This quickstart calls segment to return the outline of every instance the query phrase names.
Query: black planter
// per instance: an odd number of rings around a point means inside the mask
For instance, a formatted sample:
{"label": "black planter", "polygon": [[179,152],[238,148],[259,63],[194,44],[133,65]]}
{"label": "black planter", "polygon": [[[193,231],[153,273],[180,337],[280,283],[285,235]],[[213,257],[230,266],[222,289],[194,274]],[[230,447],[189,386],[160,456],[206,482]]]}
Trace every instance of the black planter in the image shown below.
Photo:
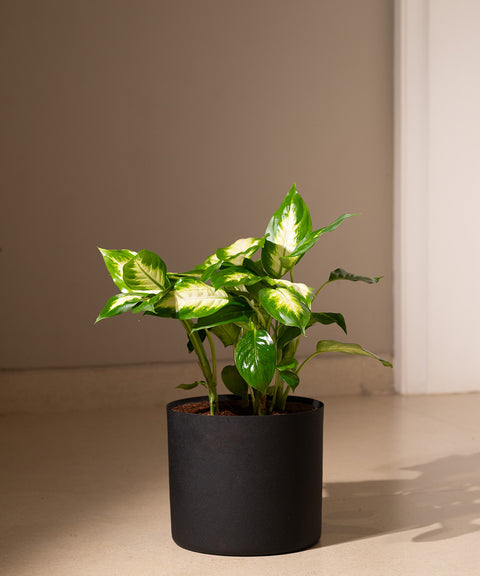
{"label": "black planter", "polygon": [[179,546],[194,551],[213,554],[246,556],[280,554],[308,548],[319,540],[321,532],[322,472],[323,403],[303,397],[290,397],[294,401],[309,404],[313,409],[284,415],[262,416],[210,416],[184,413],[171,410],[176,406],[205,398],[191,398],[173,402],[167,405],[170,495],[172,537]]}

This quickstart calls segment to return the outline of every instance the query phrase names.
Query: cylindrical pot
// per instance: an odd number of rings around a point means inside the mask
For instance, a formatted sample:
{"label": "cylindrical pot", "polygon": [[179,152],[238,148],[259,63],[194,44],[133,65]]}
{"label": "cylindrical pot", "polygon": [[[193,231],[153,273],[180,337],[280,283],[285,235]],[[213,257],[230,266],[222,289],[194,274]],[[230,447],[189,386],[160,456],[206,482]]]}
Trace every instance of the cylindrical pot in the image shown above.
{"label": "cylindrical pot", "polygon": [[174,411],[174,407],[204,398],[192,398],[171,402],[167,407],[170,498],[172,537],[179,546],[194,551],[212,554],[246,556],[280,554],[308,548],[319,540],[321,531],[323,423],[323,404],[319,401],[301,397],[290,397],[290,401],[308,404],[312,409],[278,415],[260,416],[211,416]]}

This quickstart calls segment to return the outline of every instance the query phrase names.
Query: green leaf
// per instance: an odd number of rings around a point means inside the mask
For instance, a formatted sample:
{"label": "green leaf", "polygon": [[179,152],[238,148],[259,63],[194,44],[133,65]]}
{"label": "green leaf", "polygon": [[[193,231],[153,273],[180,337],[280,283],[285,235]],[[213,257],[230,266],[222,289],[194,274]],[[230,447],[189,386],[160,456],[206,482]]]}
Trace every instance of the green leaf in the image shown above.
{"label": "green leaf", "polygon": [[220,325],[212,327],[210,330],[222,343],[226,347],[236,344],[240,336],[241,330],[236,324],[230,323],[228,324]]}
{"label": "green leaf", "polygon": [[372,277],[360,276],[347,272],[342,269],[338,268],[333,271],[330,274],[328,282],[332,282],[338,280],[346,280],[354,282],[361,281],[370,284],[378,283],[382,277]]}
{"label": "green leaf", "polygon": [[312,224],[308,208],[296,188],[295,183],[271,219],[266,230],[267,238],[261,254],[262,264],[267,273],[274,278],[280,278],[298,262],[299,257],[290,259],[287,265],[282,264],[282,259],[292,254],[312,234]]}
{"label": "green leaf", "polygon": [[190,390],[195,388],[199,385],[206,387],[206,383],[203,381],[196,381],[196,382],[189,384],[181,384],[177,386],[177,388],[185,390]]}
{"label": "green leaf", "polygon": [[255,261],[249,258],[244,258],[242,266],[252,272],[256,275],[262,278],[266,276],[266,273],[262,265],[261,260],[255,260]]}
{"label": "green leaf", "polygon": [[126,263],[130,261],[137,253],[129,250],[110,250],[98,248],[104,259],[105,264],[109,273],[117,287],[123,292],[130,292],[123,278],[123,269]]}
{"label": "green leaf", "polygon": [[262,279],[247,269],[240,266],[232,266],[227,268],[215,271],[210,278],[212,285],[216,288],[230,287],[251,285],[260,282]]}
{"label": "green leaf", "polygon": [[[187,346],[188,352],[191,353],[195,351],[194,346],[190,338],[191,337],[188,337]],[[199,330],[198,333],[198,335],[201,341],[203,342],[206,338],[206,331],[204,330]]]}
{"label": "green leaf", "polygon": [[247,382],[243,379],[235,365],[228,365],[223,368],[221,375],[223,382],[229,391],[238,396],[242,397],[243,400],[248,399],[248,386]]}
{"label": "green leaf", "polygon": [[116,316],[126,312],[130,310],[140,302],[145,296],[142,294],[127,294],[121,293],[110,298],[98,316],[95,322],[96,323],[105,318]]}
{"label": "green leaf", "polygon": [[191,278],[182,278],[176,282],[174,288],[170,290],[155,303],[155,314],[164,317],[172,317],[185,320],[186,319],[200,318],[211,315],[227,305],[230,301],[227,293],[222,290],[216,290],[212,287],[197,279]]}
{"label": "green leaf", "polygon": [[[329,325],[335,322],[346,334],[347,332],[345,320],[342,314],[338,313],[318,313],[312,312],[306,328],[307,329],[318,323],[325,325]],[[301,330],[299,328],[291,326],[281,326],[277,343],[279,349],[283,348],[292,340],[296,338],[301,334]]]}
{"label": "green leaf", "polygon": [[345,220],[358,214],[343,214],[334,221],[334,222],[327,226],[315,231],[308,235],[302,243],[288,256],[282,262],[286,267],[290,266],[290,259],[295,259],[295,261],[302,256],[314,246],[321,235],[327,232],[333,231]]}
{"label": "green leaf", "polygon": [[287,370],[285,371],[281,371],[280,374],[281,378],[285,381],[292,390],[293,392],[299,383],[299,377],[296,373],[292,371]]}
{"label": "green leaf", "polygon": [[154,253],[147,250],[141,250],[139,253],[126,263],[123,269],[123,275],[125,283],[129,290],[144,292],[159,292],[164,290],[170,285],[167,276],[165,264],[161,258]]}
{"label": "green leaf", "polygon": [[379,360],[385,367],[392,367],[392,364],[388,361],[381,358],[373,353],[366,350],[359,345],[354,343],[344,343],[332,340],[322,340],[317,343],[316,353],[318,354],[328,352],[338,352],[353,355],[367,356]]}
{"label": "green leaf", "polygon": [[304,332],[310,317],[310,311],[308,306],[302,298],[299,298],[298,294],[288,288],[264,288],[259,293],[259,298],[262,305],[268,314],[283,324],[290,326],[296,326]]}
{"label": "green leaf", "polygon": [[347,334],[347,330],[345,320],[342,314],[338,313],[312,313],[310,319],[307,329],[317,323],[325,325],[329,325],[335,323]]}
{"label": "green leaf", "polygon": [[217,312],[209,316],[199,319],[192,331],[204,329],[208,329],[219,338],[225,347],[236,344],[240,334],[240,328],[234,323],[239,322],[247,322],[253,312],[250,307],[237,304],[229,304]]}
{"label": "green leaf", "polygon": [[211,315],[202,318],[198,320],[193,329],[194,330],[205,329],[209,329],[213,327],[236,322],[247,322],[253,311],[249,307],[237,304],[228,304],[217,312]]}
{"label": "green leaf", "polygon": [[294,358],[286,358],[277,364],[277,369],[280,371],[286,371],[284,370],[293,371],[298,367],[298,361]]}
{"label": "green leaf", "polygon": [[204,269],[200,279],[204,282],[206,282],[211,278],[212,274],[216,271],[222,266],[223,262],[221,261],[217,261],[206,268]]}
{"label": "green leaf", "polygon": [[[277,343],[278,349],[282,349],[290,342],[302,334],[302,331],[298,327],[282,325],[280,328]],[[307,326],[308,329],[308,323]]]}
{"label": "green leaf", "polygon": [[132,309],[132,313],[141,313],[139,312],[148,313],[155,313],[155,305],[160,298],[164,296],[165,292],[160,292],[156,294],[145,294],[147,293],[142,294],[143,300],[139,303]]}
{"label": "green leaf", "polygon": [[276,362],[276,350],[275,345],[269,333],[263,330],[254,329],[245,333],[238,342],[235,352],[235,364],[240,374],[251,387],[265,394],[274,375]]}

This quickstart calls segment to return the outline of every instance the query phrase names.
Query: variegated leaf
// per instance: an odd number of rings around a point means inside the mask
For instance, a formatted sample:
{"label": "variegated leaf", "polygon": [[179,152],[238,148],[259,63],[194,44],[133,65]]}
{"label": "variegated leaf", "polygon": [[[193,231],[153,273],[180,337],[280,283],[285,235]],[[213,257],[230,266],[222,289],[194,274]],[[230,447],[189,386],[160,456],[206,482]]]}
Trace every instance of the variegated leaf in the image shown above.
{"label": "variegated leaf", "polygon": [[123,277],[128,289],[139,292],[153,293],[162,291],[169,286],[169,281],[167,277],[165,264],[161,258],[154,253],[147,250],[142,250],[123,267]]}
{"label": "variegated leaf", "polygon": [[214,272],[218,270],[222,266],[223,262],[221,261],[217,261],[217,262],[211,265],[204,269],[200,278],[203,282],[207,282],[210,279]]}
{"label": "variegated leaf", "polygon": [[302,283],[294,283],[287,280],[281,279],[275,279],[267,278],[265,279],[272,287],[281,287],[286,288],[293,292],[301,299],[310,307],[312,303],[314,296],[315,292],[314,288],[309,287]]}
{"label": "variegated leaf", "polygon": [[173,317],[185,320],[187,319],[200,318],[211,315],[227,305],[230,301],[227,293],[222,290],[216,290],[212,287],[197,279],[189,278],[181,278],[170,291],[155,304],[155,313],[160,316],[167,317]]}
{"label": "variegated leaf", "polygon": [[259,293],[259,298],[262,305],[268,314],[283,324],[289,326],[295,326],[299,328],[304,332],[310,317],[310,309],[303,299],[298,297],[296,293],[287,288],[264,288]]}
{"label": "variegated leaf", "polygon": [[129,250],[110,250],[98,248],[104,259],[105,264],[109,273],[117,287],[123,292],[128,292],[130,291],[125,283],[123,276],[123,269],[126,263],[130,261],[137,253]]}
{"label": "variegated leaf", "polygon": [[296,263],[300,257],[301,257],[315,245],[320,236],[327,232],[333,231],[345,220],[358,214],[343,214],[332,223],[329,225],[313,232],[307,236],[303,242],[288,256],[282,258],[282,263],[285,267],[290,268],[293,266],[292,262]]}
{"label": "variegated leaf", "polygon": [[209,256],[202,264],[195,266],[195,271],[197,271],[201,272],[214,265],[219,263],[220,261],[216,255],[217,254],[212,254],[214,255]]}
{"label": "variegated leaf", "polygon": [[338,352],[353,355],[367,356],[379,360],[385,367],[392,367],[392,364],[388,361],[381,358],[373,353],[369,352],[359,345],[354,343],[344,343],[332,340],[322,340],[317,343],[316,353],[318,354],[328,352]]}
{"label": "variegated leaf", "polygon": [[248,384],[253,388],[265,394],[274,375],[276,362],[276,350],[275,345],[269,333],[264,330],[253,329],[245,333],[239,341],[235,350],[235,363],[239,373]]}
{"label": "variegated leaf", "polygon": [[243,285],[252,285],[261,281],[262,279],[247,269],[240,266],[233,266],[231,267],[215,271],[210,278],[212,284],[215,288],[232,287]]}
{"label": "variegated leaf", "polygon": [[267,273],[274,278],[280,278],[290,269],[294,266],[299,257],[289,261],[286,267],[281,260],[293,253],[309,236],[312,232],[312,226],[309,211],[307,206],[298,192],[297,192],[295,183],[271,219],[266,230],[267,239],[263,248],[261,257],[263,266]]}
{"label": "variegated leaf", "polygon": [[121,293],[110,298],[96,319],[95,323],[105,318],[107,318],[122,314],[130,310],[145,298],[143,294],[129,294]]}
{"label": "variegated leaf", "polygon": [[155,313],[155,306],[158,301],[166,294],[166,290],[161,292],[152,294],[143,293],[143,298],[141,302],[132,309],[133,313]]}
{"label": "variegated leaf", "polygon": [[208,258],[200,265],[196,266],[194,271],[202,273],[201,280],[205,282],[209,280],[213,273],[221,267],[225,262],[234,265],[241,265],[244,259],[254,254],[260,248],[264,245],[265,238],[243,238],[226,247],[218,249],[215,253]]}
{"label": "variegated leaf", "polygon": [[249,258],[260,248],[264,246],[265,238],[243,238],[239,239],[232,244],[224,248],[221,248],[216,251],[217,258],[223,262],[228,262],[234,265],[241,265],[244,259],[245,258]]}

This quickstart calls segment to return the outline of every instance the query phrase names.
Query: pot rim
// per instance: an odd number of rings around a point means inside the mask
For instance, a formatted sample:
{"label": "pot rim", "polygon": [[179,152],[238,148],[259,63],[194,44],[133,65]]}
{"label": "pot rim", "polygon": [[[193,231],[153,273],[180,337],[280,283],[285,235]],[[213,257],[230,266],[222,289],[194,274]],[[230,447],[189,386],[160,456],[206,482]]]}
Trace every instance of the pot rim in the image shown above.
{"label": "pot rim", "polygon": [[[293,401],[312,405],[312,410],[297,412],[292,412],[281,414],[275,414],[274,417],[296,417],[308,413],[315,412],[324,408],[324,403],[316,399],[302,396],[289,395],[286,402]],[[200,401],[208,401],[208,396],[204,395],[202,396],[191,397],[179,399],[169,402],[166,406],[168,412],[172,412],[174,407]],[[224,418],[249,418],[270,417],[273,415],[267,414],[263,415],[249,414],[223,415],[217,415],[219,414],[213,416]],[[233,394],[221,394],[217,397],[220,399],[232,399],[236,398],[240,399],[240,397]],[[186,417],[202,417],[206,414],[189,413],[183,412],[177,412],[177,414],[181,414]]]}

